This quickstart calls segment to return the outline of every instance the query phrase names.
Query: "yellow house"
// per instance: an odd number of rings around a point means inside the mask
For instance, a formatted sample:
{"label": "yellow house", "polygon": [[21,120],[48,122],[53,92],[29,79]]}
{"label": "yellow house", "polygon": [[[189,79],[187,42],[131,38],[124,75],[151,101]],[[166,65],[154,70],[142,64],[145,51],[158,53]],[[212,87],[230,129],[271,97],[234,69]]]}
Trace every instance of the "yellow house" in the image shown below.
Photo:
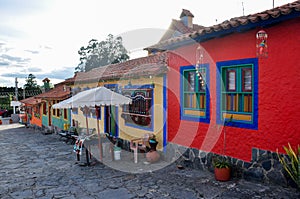
{"label": "yellow house", "polygon": [[[158,149],[162,149],[166,144],[167,139],[166,114],[166,100],[167,96],[166,85],[166,72],[168,71],[167,62],[167,53],[160,53],[158,54],[131,60],[121,63],[95,68],[90,71],[77,73],[74,84],[73,91],[76,92],[96,87],[103,86],[131,98],[133,104],[116,107],[117,106],[108,106],[97,108],[91,108],[89,113],[85,115],[82,109],[72,109],[72,119],[77,123],[79,127],[86,127],[86,117],[88,120],[88,125],[89,129],[97,129],[97,122],[99,122],[101,132],[108,133],[112,136],[117,137],[129,141],[135,138],[140,138],[147,134],[154,134],[159,142]],[[99,117],[97,118],[98,113]]]}

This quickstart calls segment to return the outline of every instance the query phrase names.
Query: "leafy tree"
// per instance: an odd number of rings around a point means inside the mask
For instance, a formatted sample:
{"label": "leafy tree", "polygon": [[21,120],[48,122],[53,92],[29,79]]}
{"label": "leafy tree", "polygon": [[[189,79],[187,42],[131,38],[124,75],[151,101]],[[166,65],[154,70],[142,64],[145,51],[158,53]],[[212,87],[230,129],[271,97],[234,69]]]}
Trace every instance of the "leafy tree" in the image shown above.
{"label": "leafy tree", "polygon": [[129,59],[129,56],[127,51],[123,45],[121,36],[114,38],[112,34],[109,34],[106,40],[104,41],[99,42],[95,39],[90,40],[87,46],[86,47],[82,46],[78,52],[80,56],[80,63],[75,69],[76,72],[90,71],[91,69],[112,64],[123,62]]}
{"label": "leafy tree", "polygon": [[25,89],[30,90],[34,90],[39,89],[39,85],[38,87],[37,82],[35,79],[37,78],[32,74],[29,74],[27,78],[26,80],[25,78],[26,84],[24,86]]}

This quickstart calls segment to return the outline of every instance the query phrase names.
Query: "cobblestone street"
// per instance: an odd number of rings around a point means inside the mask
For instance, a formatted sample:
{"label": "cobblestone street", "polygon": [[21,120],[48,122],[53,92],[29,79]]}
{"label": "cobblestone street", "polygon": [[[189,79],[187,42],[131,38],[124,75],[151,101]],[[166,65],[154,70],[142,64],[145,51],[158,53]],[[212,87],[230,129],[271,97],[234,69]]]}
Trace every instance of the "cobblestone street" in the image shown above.
{"label": "cobblestone street", "polygon": [[213,174],[207,171],[194,170],[186,168],[180,171],[174,164],[167,166],[163,169],[151,172],[137,174],[118,171],[99,163],[88,167],[82,167],[75,163],[75,155],[73,151],[73,146],[65,143],[55,134],[45,135],[32,129],[16,124],[0,126],[0,145],[2,152],[0,159],[1,164],[0,175],[0,198],[4,199],[15,198],[99,198],[181,198],[189,198],[187,199],[199,198],[300,198],[300,193],[296,189],[270,185],[261,184],[240,179],[233,179],[228,182],[219,182],[215,180]]}

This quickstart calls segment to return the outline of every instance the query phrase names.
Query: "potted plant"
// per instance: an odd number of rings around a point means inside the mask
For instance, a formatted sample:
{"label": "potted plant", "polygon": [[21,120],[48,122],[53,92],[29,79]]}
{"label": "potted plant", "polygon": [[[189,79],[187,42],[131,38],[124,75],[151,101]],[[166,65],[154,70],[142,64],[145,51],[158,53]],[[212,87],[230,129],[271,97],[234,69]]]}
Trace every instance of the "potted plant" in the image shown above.
{"label": "potted plant", "polygon": [[231,168],[230,162],[228,161],[226,157],[216,157],[213,161],[214,171],[215,175],[215,179],[219,181],[226,181],[230,180]]}
{"label": "potted plant", "polygon": [[222,156],[218,156],[213,159],[214,171],[215,175],[215,179],[219,181],[226,181],[230,180],[231,174],[231,167],[230,163],[226,157],[225,158],[226,150],[226,127],[229,122],[232,122],[233,116],[232,114],[230,118],[230,119],[225,121],[224,123],[224,127],[223,150]]}

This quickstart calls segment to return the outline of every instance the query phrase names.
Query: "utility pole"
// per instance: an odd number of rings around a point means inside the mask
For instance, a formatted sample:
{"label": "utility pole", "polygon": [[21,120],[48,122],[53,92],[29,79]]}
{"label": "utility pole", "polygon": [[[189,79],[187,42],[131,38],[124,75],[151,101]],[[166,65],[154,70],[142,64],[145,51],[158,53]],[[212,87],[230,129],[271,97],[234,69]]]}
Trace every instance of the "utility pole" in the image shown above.
{"label": "utility pole", "polygon": [[15,101],[18,101],[18,85],[17,76],[15,79]]}

